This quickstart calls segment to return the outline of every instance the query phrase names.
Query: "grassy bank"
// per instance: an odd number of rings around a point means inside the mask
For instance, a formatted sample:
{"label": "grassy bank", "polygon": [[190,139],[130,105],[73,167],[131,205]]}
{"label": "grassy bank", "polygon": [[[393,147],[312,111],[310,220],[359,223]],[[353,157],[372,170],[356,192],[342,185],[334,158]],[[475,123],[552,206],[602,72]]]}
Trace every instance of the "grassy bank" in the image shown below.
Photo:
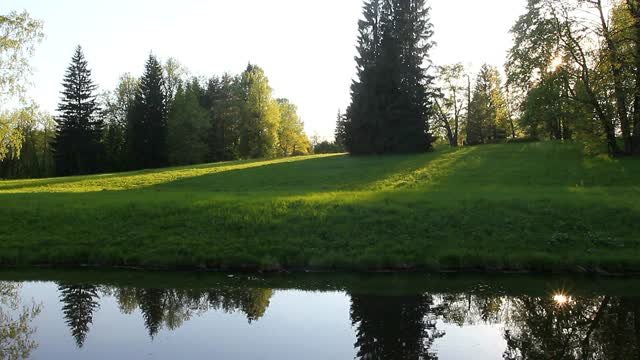
{"label": "grassy bank", "polygon": [[248,161],[97,176],[0,182],[0,265],[77,265],[81,264],[181,268],[240,268],[273,270],[284,268],[345,269],[425,269],[533,270],[639,272],[640,262],[640,160],[583,157],[577,145],[547,142],[543,143],[496,145],[456,149],[444,149],[430,154],[374,157],[321,156],[265,161]]}

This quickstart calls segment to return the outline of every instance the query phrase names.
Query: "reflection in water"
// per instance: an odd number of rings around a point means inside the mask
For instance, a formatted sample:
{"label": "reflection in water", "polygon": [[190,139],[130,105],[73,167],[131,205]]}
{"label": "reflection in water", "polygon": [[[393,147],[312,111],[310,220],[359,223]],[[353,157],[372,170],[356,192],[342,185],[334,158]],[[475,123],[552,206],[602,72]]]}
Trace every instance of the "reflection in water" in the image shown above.
{"label": "reflection in water", "polygon": [[129,315],[138,308],[142,314],[146,328],[152,338],[164,327],[170,330],[174,330],[193,317],[212,310],[228,312],[240,311],[245,314],[249,323],[263,317],[274,291],[270,289],[258,289],[225,287],[214,289],[182,289],[138,288],[124,287],[122,288],[104,288],[105,292],[113,295],[117,298],[121,311]]}
{"label": "reflection in water", "polygon": [[84,343],[90,327],[93,321],[93,314],[99,307],[99,298],[97,286],[87,285],[75,285],[61,284],[58,288],[60,296],[60,300],[63,305],[62,310],[66,323],[69,327],[78,347],[82,347]]}
{"label": "reflection in water", "polygon": [[435,358],[435,354],[431,353],[430,349],[435,339],[442,337],[444,333],[436,329],[436,321],[442,310],[442,306],[434,306],[434,298],[428,295],[404,296],[391,296],[361,295],[351,294],[351,320],[356,329],[356,341],[355,346],[358,350],[357,355],[359,359],[428,359]]}
{"label": "reflection in water", "polygon": [[541,358],[564,359],[640,359],[639,343],[640,337],[640,299],[632,297],[613,298],[608,296],[577,297],[565,302],[552,298],[548,299],[536,297],[521,296],[513,299],[511,319],[505,332],[507,347],[504,359],[534,359]]}
{"label": "reflection in water", "polygon": [[[462,345],[468,340],[464,332],[471,325],[496,325],[482,329],[498,333],[505,341],[498,351],[505,360],[530,359],[640,359],[640,297],[606,295],[586,296],[559,292],[545,296],[524,294],[509,295],[488,291],[429,293],[420,291],[389,295],[346,289],[350,297],[349,316],[354,339],[353,343],[356,359],[378,360],[395,359],[436,359],[440,357],[460,357],[455,348],[444,354],[438,345],[445,338],[456,336],[444,330],[459,326],[462,330],[454,341]],[[153,287],[113,286],[62,283],[57,286],[57,296],[61,303],[61,315],[79,349],[85,344],[96,314],[107,299],[114,299],[121,313],[139,317],[152,341],[163,328],[170,334],[192,319],[210,312],[226,313],[239,312],[246,318],[239,336],[250,336],[247,326],[251,327],[264,316],[272,300],[275,290],[240,286],[220,286],[215,288],[193,289]],[[37,334],[31,322],[41,311],[41,306],[29,305],[20,297],[20,284],[0,282],[0,359],[27,359],[36,347]],[[287,327],[284,315],[273,314],[275,326]],[[309,309],[310,313],[322,314],[330,309],[319,306]],[[293,329],[275,329],[267,327],[267,331],[279,330],[294,338]],[[317,292],[306,295],[322,298],[325,293]],[[329,333],[334,330],[329,323],[322,331]],[[287,347],[281,344],[282,357],[286,357]],[[210,322],[203,326],[213,328],[221,324]],[[297,303],[298,311],[309,304]],[[207,331],[201,327],[191,331]],[[109,337],[100,341],[108,343]]]}
{"label": "reflection in water", "polygon": [[35,330],[32,326],[33,319],[38,316],[41,310],[40,305],[33,304],[27,305],[22,305],[18,293],[20,285],[16,283],[0,282],[0,359],[8,359],[12,360],[25,359],[29,358],[32,352],[38,346],[33,337]]}

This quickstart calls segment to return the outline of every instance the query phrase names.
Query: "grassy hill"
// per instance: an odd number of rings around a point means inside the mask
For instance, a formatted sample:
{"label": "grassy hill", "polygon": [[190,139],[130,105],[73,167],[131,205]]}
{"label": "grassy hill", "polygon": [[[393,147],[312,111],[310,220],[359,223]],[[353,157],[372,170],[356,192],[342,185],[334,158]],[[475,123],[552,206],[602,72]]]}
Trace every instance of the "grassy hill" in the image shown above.
{"label": "grassy hill", "polygon": [[494,145],[455,149],[443,149],[429,154],[368,157],[352,157],[344,155],[300,157],[265,161],[245,161],[104,175],[35,180],[0,181],[0,265],[109,265],[169,268],[326,269],[425,269],[531,270],[640,272],[640,161],[636,159],[616,159],[584,156],[577,145],[546,142],[542,143]]}

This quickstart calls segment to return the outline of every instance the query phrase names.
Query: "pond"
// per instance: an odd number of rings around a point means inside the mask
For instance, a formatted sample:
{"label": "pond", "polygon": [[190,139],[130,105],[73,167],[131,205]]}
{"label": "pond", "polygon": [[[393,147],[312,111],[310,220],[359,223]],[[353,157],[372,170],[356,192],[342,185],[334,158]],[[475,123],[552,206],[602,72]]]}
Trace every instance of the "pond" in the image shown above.
{"label": "pond", "polygon": [[0,359],[370,359],[631,359],[640,356],[640,287],[635,279],[576,278],[517,276],[382,274],[341,275],[337,274],[299,274],[277,275],[119,272],[0,271]]}

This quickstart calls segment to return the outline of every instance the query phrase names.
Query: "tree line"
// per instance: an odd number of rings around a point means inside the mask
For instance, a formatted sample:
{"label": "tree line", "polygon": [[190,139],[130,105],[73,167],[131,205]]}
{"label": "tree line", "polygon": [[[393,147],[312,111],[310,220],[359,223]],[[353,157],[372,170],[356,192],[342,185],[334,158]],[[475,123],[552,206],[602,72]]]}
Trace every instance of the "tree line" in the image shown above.
{"label": "tree line", "polygon": [[311,147],[295,105],[286,99],[274,99],[265,73],[260,67],[250,64],[242,74],[235,76],[227,74],[204,79],[186,76],[187,72],[177,61],[171,59],[163,65],[153,54],[148,57],[142,77],[138,78],[127,75],[122,76],[115,91],[104,93],[98,98],[82,49],[78,46],[65,76],[63,98],[60,105],[55,138],[52,143],[57,175],[65,175],[162,167],[172,165],[187,165],[238,159],[301,155],[311,152]]}
{"label": "tree line", "polygon": [[188,71],[172,58],[162,64],[153,54],[148,57],[142,76],[137,78],[129,74],[122,75],[115,90],[98,93],[82,49],[78,45],[64,77],[62,96],[56,118],[44,113],[34,105],[0,115],[11,125],[11,135],[0,157],[0,177],[41,177],[55,174],[61,176],[196,164],[241,159],[304,155],[313,151],[296,106],[288,100],[274,98],[267,76],[261,68],[251,64],[239,75],[226,74],[205,79],[187,75]]}
{"label": "tree line", "polygon": [[[33,104],[14,111],[0,113],[0,177],[36,177],[54,174],[67,175],[262,157],[285,156],[314,152],[337,152],[345,149],[353,154],[429,151],[436,141],[454,146],[547,139],[581,141],[590,152],[606,151],[615,156],[640,154],[640,4],[638,0],[530,0],[510,31],[514,39],[503,68],[485,64],[474,74],[460,64],[435,65],[429,60],[434,30],[426,0],[366,0],[358,27],[356,77],[351,86],[351,103],[336,121],[335,142],[309,143],[294,105],[284,99],[273,99],[266,75],[258,66],[249,65],[243,74],[215,76],[209,79],[189,77],[185,69],[172,59],[163,64],[151,55],[140,78],[124,74],[115,90],[98,95],[80,48],[75,56],[64,80],[65,89],[55,122]],[[24,95],[28,56],[42,36],[42,24],[21,12],[0,17],[0,42],[0,98],[10,95]]]}
{"label": "tree line", "polygon": [[499,67],[483,64],[472,79],[472,74],[461,63],[436,66],[431,63],[429,55],[433,30],[425,1],[409,0],[370,0],[365,2],[359,28],[357,67],[357,77],[352,86],[351,103],[346,112],[337,118],[335,136],[337,144],[346,147],[352,154],[427,151],[433,142],[442,141],[452,146],[473,145],[510,141],[555,140],[578,140],[585,144],[588,151],[605,151],[614,156],[640,154],[640,2],[636,0],[613,1],[597,0],[528,0],[524,14],[519,17],[511,30],[514,42],[508,52],[503,79]]}

